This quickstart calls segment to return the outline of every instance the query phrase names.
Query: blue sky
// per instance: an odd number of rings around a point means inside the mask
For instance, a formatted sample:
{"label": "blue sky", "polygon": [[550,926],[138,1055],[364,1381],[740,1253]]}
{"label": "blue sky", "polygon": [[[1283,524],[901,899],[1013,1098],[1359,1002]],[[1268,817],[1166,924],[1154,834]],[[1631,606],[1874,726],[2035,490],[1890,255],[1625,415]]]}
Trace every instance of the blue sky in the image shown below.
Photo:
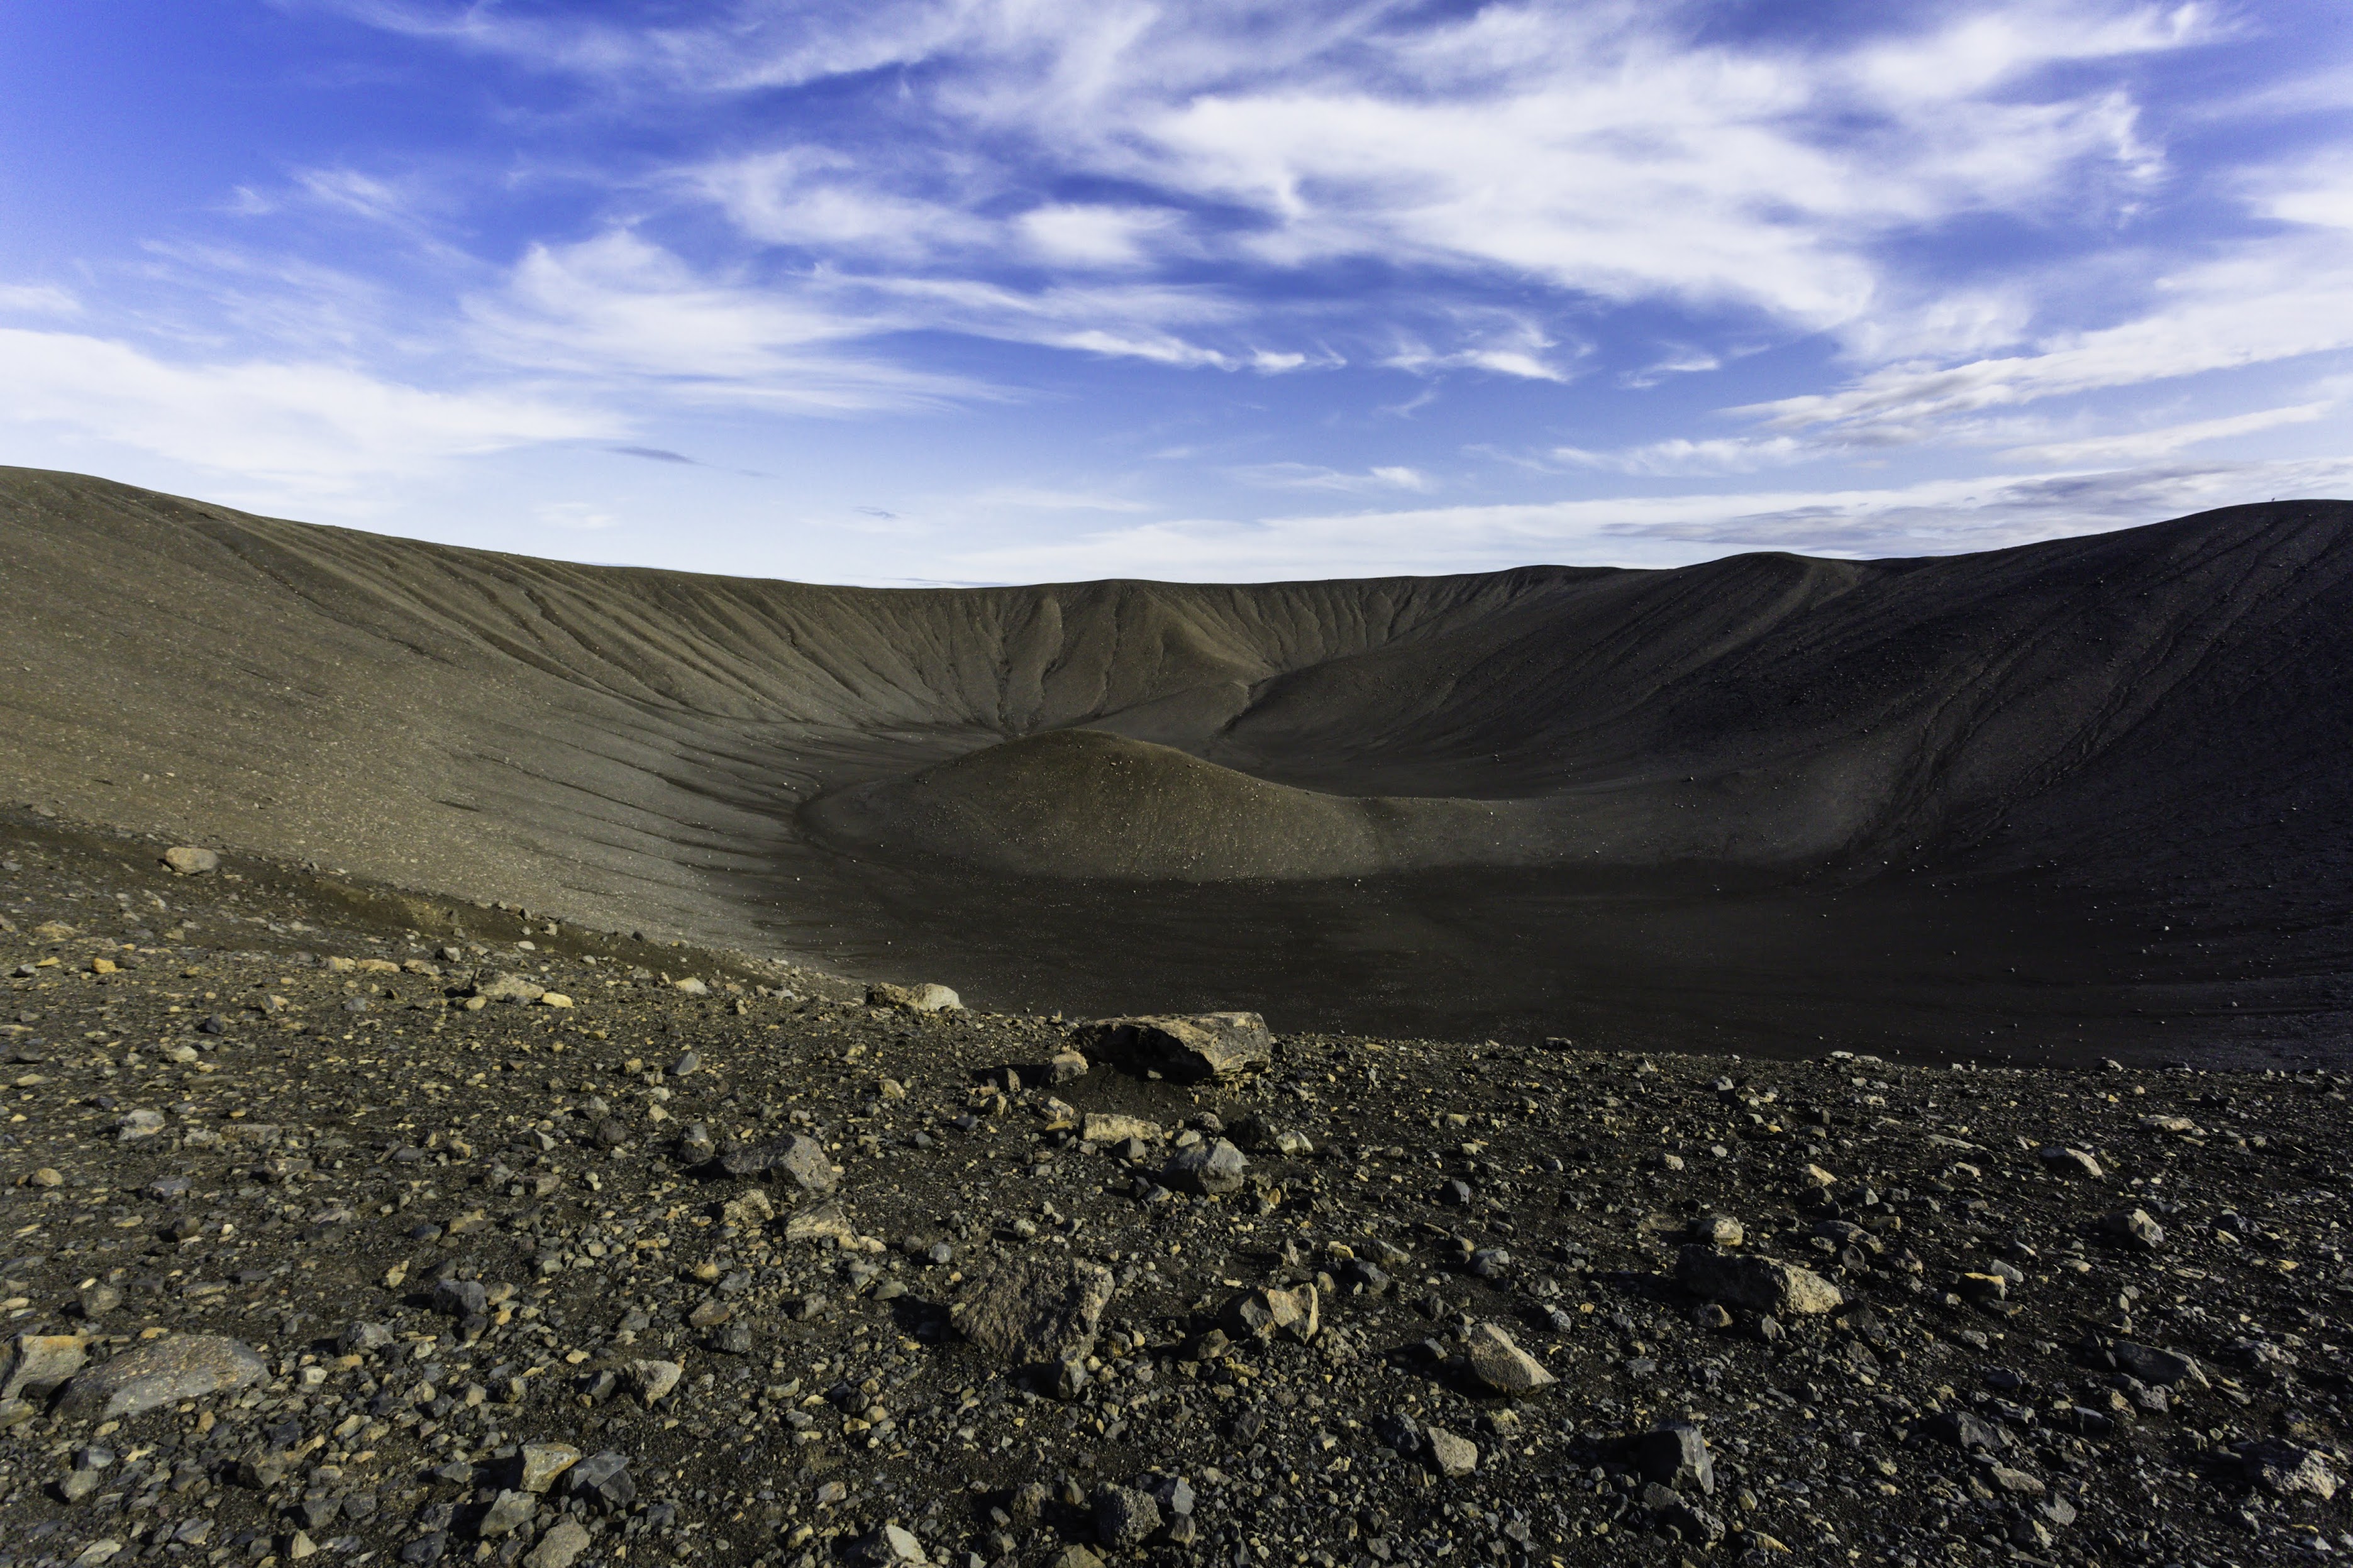
{"label": "blue sky", "polygon": [[972,583],[1131,575],[1245,579],[1480,570],[1533,562],[1664,565],[1763,547],[1841,555],[1939,553],[2112,528],[2271,495],[2353,495],[2353,18],[2340,0],[2221,4],[1457,4],[1087,0],[529,0],[465,5],[440,0],[14,0],[0,22],[0,461],[87,471],[283,515],[538,554],[828,581]]}

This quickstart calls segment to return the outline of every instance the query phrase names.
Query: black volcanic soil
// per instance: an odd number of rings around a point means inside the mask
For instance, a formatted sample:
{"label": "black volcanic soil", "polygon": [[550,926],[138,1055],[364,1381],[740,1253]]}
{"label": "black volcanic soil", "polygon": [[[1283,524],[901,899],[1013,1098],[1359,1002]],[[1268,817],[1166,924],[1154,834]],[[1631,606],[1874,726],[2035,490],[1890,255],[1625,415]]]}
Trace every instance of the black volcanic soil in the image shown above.
{"label": "black volcanic soil", "polygon": [[2117,533],[1980,555],[1867,563],[1753,555],[1668,573],[1540,567],[1476,577],[1224,586],[1112,583],[972,591],[881,592],[565,565],[276,521],[71,475],[0,472],[0,790],[69,816],[271,856],[438,895],[526,902],[565,920],[791,956],[859,974],[943,978],[982,1005],[1030,1011],[1240,1003],[1367,1032],[1789,1053],[1837,1046],[1912,1059],[2345,1061],[2352,970],[2353,506],[2317,500],[2236,508]]}
{"label": "black volcanic soil", "polygon": [[[960,1568],[1490,1563],[2272,1564],[2353,1551],[2347,1471],[2347,1078],[2343,1073],[1918,1067],[1843,1051],[1797,1060],[1345,1035],[1294,1005],[1261,1074],[1187,1088],[1098,1062],[1059,1080],[1046,1064],[1082,1035],[1038,1014],[903,1011],[825,975],[230,854],[213,873],[167,873],[159,839],[13,813],[0,819],[0,949],[10,1110],[0,1138],[0,1306],[38,1378],[0,1401],[0,1563],[28,1568],[138,1562],[276,1564],[936,1563]],[[1111,1292],[1071,1372],[968,1343],[958,1304],[1010,1267],[1101,1274]],[[1780,1260],[1828,1311],[1712,1301],[1695,1268],[1749,1255]],[[93,1403],[147,1360],[174,1355],[248,1373],[115,1418]],[[839,1168],[829,1200],[781,1174],[727,1176],[708,1156],[791,1134]],[[1166,1168],[1178,1139],[1232,1138],[1252,1147],[1231,1191],[1189,1194]],[[1471,1355],[1499,1330],[1556,1383],[1501,1393]],[[1316,1328],[1253,1334],[1237,1304],[1315,1295]],[[1086,1142],[1083,1117],[1101,1110],[1155,1123],[1135,1145]],[[582,1460],[533,1492],[521,1465],[558,1444]],[[484,1000],[526,982],[573,1005]]]}

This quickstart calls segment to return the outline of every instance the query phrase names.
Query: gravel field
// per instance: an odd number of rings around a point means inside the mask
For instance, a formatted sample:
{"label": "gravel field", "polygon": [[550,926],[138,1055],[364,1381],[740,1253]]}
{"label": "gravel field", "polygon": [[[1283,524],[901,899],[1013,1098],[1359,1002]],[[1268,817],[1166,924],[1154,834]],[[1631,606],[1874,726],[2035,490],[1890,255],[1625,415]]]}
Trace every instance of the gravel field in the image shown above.
{"label": "gravel field", "polygon": [[2345,1472],[2347,1079],[2343,1074],[1979,1068],[1838,1055],[1799,1061],[1334,1037],[1305,1016],[1095,1022],[974,1013],[902,990],[363,884],[322,868],[200,854],[17,811],[0,818],[0,1043],[11,1077],[0,1287],[13,1335],[0,1411],[0,1568],[128,1563],[1767,1563],[2276,1564],[2353,1551]]}

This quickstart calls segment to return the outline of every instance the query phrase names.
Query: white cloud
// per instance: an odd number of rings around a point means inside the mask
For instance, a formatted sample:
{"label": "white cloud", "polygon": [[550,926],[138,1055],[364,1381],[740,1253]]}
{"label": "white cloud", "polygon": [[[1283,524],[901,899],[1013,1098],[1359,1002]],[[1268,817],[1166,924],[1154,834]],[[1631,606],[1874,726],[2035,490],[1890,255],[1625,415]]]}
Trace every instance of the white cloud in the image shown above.
{"label": "white cloud", "polygon": [[540,522],[548,526],[573,531],[602,531],[617,525],[620,520],[617,515],[604,508],[588,503],[573,501],[541,502],[533,508],[533,514]]}
{"label": "white cloud", "polygon": [[1598,451],[1572,447],[1558,447],[1552,454],[1556,459],[1580,467],[1633,475],[1669,477],[1742,474],[1816,459],[1828,455],[1818,446],[1788,436],[1760,438],[1736,437],[1696,440],[1672,438],[1611,451]]}
{"label": "white cloud", "polygon": [[1377,466],[1357,474],[1297,462],[1273,462],[1240,467],[1227,471],[1245,484],[1270,489],[1349,493],[1396,491],[1426,492],[1435,488],[1430,477],[1411,467],[1399,465]]}
{"label": "white cloud", "polygon": [[1092,268],[1127,268],[1147,260],[1146,242],[1159,239],[1174,231],[1178,215],[1167,209],[1084,204],[1058,204],[1034,208],[1021,216],[1018,223],[1030,248],[1046,261]]}
{"label": "white cloud", "polygon": [[710,164],[691,172],[682,183],[722,208],[742,232],[765,243],[806,248],[831,256],[859,256],[905,261],[955,250],[987,247],[1000,228],[954,204],[913,196],[888,188],[846,155],[823,147],[797,146]]}
{"label": "white cloud", "polygon": [[1958,417],[2061,395],[2142,384],[2213,371],[2281,361],[2352,347],[2353,258],[2336,246],[2255,247],[2232,258],[2194,268],[2158,282],[2154,308],[2114,326],[2052,335],[2037,352],[1944,365],[1909,362],[1870,373],[1831,393],[1791,397],[1741,409],[1777,431],[1816,431],[1849,442],[1887,444],[1927,438]]}
{"label": "white cloud", "polygon": [[[2116,75],[2055,70],[2184,47],[2217,31],[2204,7],[2010,0],[1817,42],[1704,43],[1701,8],[1535,0],[1427,13],[1355,0],[1164,7],[1133,0],[885,0],[855,8],[744,0],[646,24],[487,6],[343,0],[368,20],[599,82],[643,114],[702,95],[751,93],[916,66],[829,123],[862,139],[866,153],[790,144],[693,168],[683,182],[756,240],[851,258],[947,266],[970,280],[1035,264],[1077,272],[1208,259],[1231,267],[1298,270],[1366,258],[1476,290],[1496,280],[1532,282],[1567,296],[1757,311],[1782,328],[1837,330],[1864,353],[1982,352],[2024,326],[2020,300],[1992,294],[1939,311],[1949,279],[1915,290],[1882,246],[1963,214],[1999,212],[2082,221],[2137,199],[2163,168]],[[1558,364],[1535,348],[1481,342],[1476,331],[1389,363],[1559,380]],[[1110,321],[1078,323],[1064,346],[1195,364],[1235,363],[1234,344],[1198,354]],[[1012,196],[1074,181],[1158,195],[1039,201],[1006,216]],[[1277,320],[1294,303],[1261,297],[1258,311]]]}
{"label": "white cloud", "polygon": [[2172,465],[2109,472],[2031,474],[1933,480],[1874,489],[1752,491],[1319,514],[1241,521],[1217,520],[1158,521],[1051,542],[968,552],[954,560],[973,581],[1029,581],[1119,576],[1189,581],[1261,581],[1349,575],[1431,574],[1509,567],[1531,563],[1656,567],[1685,564],[1740,551],[1783,550],[1835,557],[1876,558],[1975,551],[2115,530],[2227,504],[2344,493],[2353,487],[2353,456],[2343,458],[2242,464]]}
{"label": "white cloud", "polygon": [[671,253],[624,230],[570,247],[532,247],[503,289],[469,301],[481,351],[509,364],[605,378],[649,377],[674,396],[822,412],[926,405],[984,391],[955,378],[918,373],[846,345],[902,324],[900,315],[857,307],[821,279],[801,279],[797,287],[764,287],[703,278]]}
{"label": "white cloud", "polygon": [[66,315],[77,313],[81,309],[79,300],[69,291],[49,285],[0,284],[0,311],[28,314]]}
{"label": "white cloud", "polygon": [[1635,389],[1648,389],[1673,375],[1710,372],[1721,368],[1723,362],[1715,353],[1690,345],[1676,345],[1648,365],[1621,376],[1619,384]]}
{"label": "white cloud", "polygon": [[217,363],[172,363],[123,342],[80,334],[0,328],[0,421],[96,437],[223,474],[256,477],[303,490],[333,491],[384,475],[409,476],[438,462],[545,442],[616,437],[625,426],[615,416],[533,392],[505,390],[436,391],[406,385],[333,363],[256,361]]}
{"label": "white cloud", "polygon": [[2007,461],[2059,467],[2100,463],[2144,461],[2168,456],[2189,447],[2211,441],[2319,420],[2336,409],[2336,403],[2324,401],[2071,441],[2012,448],[2000,454]]}
{"label": "white cloud", "polygon": [[975,493],[967,500],[968,507],[982,509],[1014,509],[1056,512],[1084,511],[1131,513],[1152,510],[1147,503],[1115,495],[1018,486],[995,488]]}

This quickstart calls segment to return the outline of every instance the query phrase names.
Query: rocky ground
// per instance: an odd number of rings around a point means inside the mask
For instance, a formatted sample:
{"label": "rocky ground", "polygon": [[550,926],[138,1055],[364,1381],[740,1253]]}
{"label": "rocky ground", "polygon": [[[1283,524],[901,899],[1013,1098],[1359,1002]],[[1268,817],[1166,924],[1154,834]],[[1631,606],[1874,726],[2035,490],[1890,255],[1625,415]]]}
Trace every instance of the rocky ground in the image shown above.
{"label": "rocky ground", "polygon": [[915,1563],[1602,1562],[2273,1563],[2353,1550],[2346,1467],[2346,1077],[1999,1069],[1832,1055],[1803,1062],[1340,1037],[1232,1018],[1104,1029],[1051,1017],[985,1016],[772,964],[352,884],[332,869],[164,854],[164,845],[18,814],[0,821],[0,1046],[10,1080],[0,1287],[14,1338],[0,1394],[0,1567],[137,1559],[279,1563]]}

